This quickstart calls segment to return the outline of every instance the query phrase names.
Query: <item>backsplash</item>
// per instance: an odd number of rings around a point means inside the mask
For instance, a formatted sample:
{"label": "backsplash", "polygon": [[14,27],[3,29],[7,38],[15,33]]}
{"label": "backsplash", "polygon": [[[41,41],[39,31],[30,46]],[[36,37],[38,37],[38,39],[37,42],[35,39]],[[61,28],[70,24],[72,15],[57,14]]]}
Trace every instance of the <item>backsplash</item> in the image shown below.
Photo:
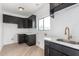
{"label": "backsplash", "polygon": [[79,25],[78,27],[79,23],[79,15],[78,17],[79,13],[79,4],[75,4],[77,5],[74,5],[68,8],[66,8],[57,12],[53,15],[55,15],[55,17],[53,21],[53,27],[52,25],[53,31],[52,29],[53,33],[51,33],[55,36],[60,36],[58,37],[64,38],[65,37],[64,33],[65,31],[65,27],[68,26],[70,30],[70,34],[72,35],[72,39],[70,40],[75,40],[79,41]]}

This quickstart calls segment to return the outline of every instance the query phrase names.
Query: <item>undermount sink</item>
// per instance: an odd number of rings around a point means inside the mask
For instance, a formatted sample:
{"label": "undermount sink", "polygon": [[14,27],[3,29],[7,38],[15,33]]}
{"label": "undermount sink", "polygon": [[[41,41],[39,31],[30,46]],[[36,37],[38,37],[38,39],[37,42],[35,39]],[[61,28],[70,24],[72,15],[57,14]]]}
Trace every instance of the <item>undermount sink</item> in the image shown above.
{"label": "undermount sink", "polygon": [[75,44],[79,44],[79,42],[68,40],[61,39],[57,39],[57,41],[66,42],[66,43]]}

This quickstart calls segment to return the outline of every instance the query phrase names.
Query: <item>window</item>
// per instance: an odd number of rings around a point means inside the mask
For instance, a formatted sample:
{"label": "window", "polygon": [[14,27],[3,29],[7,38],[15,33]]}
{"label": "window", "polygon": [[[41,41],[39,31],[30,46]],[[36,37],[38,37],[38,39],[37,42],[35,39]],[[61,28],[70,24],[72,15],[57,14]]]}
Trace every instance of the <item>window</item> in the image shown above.
{"label": "window", "polygon": [[45,20],[41,19],[39,21],[39,30],[43,30],[43,21]]}
{"label": "window", "polygon": [[43,18],[39,20],[39,27],[38,25],[39,28],[37,29],[42,30],[50,30],[50,16]]}

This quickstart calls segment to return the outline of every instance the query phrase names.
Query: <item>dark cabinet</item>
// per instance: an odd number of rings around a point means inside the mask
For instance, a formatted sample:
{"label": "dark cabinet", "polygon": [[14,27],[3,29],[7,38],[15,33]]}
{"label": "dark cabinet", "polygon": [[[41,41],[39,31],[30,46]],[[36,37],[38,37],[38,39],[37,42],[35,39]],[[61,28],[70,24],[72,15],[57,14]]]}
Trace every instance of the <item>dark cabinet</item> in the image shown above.
{"label": "dark cabinet", "polygon": [[19,18],[17,24],[18,22],[18,28],[24,28],[23,22],[23,18]]}
{"label": "dark cabinet", "polygon": [[34,34],[30,35],[28,35],[28,39],[27,43],[29,46],[37,44],[36,43],[36,35]]}
{"label": "dark cabinet", "polygon": [[36,15],[33,15],[29,17],[28,24],[29,27],[27,28],[36,28]]}
{"label": "dark cabinet", "polygon": [[45,56],[79,56],[79,50],[66,46],[56,43],[52,42],[46,40],[45,43],[45,53],[44,51]]}
{"label": "dark cabinet", "polygon": [[32,28],[32,20],[30,19],[28,19],[28,28]]}
{"label": "dark cabinet", "polygon": [[28,28],[28,18],[24,18],[23,21],[23,28]]}
{"label": "dark cabinet", "polygon": [[54,9],[62,3],[50,3],[50,14],[52,14],[56,11]]}
{"label": "dark cabinet", "polygon": [[[45,56],[66,56],[66,54],[65,54],[60,51],[61,47],[57,46],[49,44],[51,43],[46,43],[49,41],[45,41],[45,53],[44,51]],[[57,49],[55,48],[57,47]]]}
{"label": "dark cabinet", "polygon": [[[37,16],[33,15],[28,18],[23,18],[18,21],[19,23],[18,28],[36,28],[36,17]],[[21,25],[22,25],[22,26],[21,27]]]}
{"label": "dark cabinet", "polygon": [[3,23],[10,23],[17,24],[17,22],[19,18],[14,16],[7,15],[3,14]]}
{"label": "dark cabinet", "polygon": [[24,38],[27,36],[24,34],[18,34],[18,43],[20,44],[26,42],[27,42],[27,38]]}
{"label": "dark cabinet", "polygon": [[77,3],[50,3],[50,14],[54,14],[53,13],[65,8],[73,5]]}
{"label": "dark cabinet", "polygon": [[36,43],[36,35],[34,34],[30,35],[22,34],[18,34],[18,42],[19,44],[24,43],[25,43],[30,46],[37,44]]}
{"label": "dark cabinet", "polygon": [[62,52],[63,52],[68,55],[71,56],[79,56],[79,50],[77,49],[76,49],[66,46],[61,45],[63,46]]}
{"label": "dark cabinet", "polygon": [[18,21],[18,28],[28,28],[28,18],[20,18]]}
{"label": "dark cabinet", "polygon": [[13,16],[8,15],[4,14],[3,15],[3,23],[8,23],[17,24],[18,26],[18,28],[36,28],[36,17],[37,16],[33,15],[28,18],[24,18]]}
{"label": "dark cabinet", "polygon": [[47,56],[49,56],[49,42],[48,44],[45,40],[44,52],[44,55]]}
{"label": "dark cabinet", "polygon": [[59,51],[51,47],[49,47],[49,56],[66,56],[66,55]]}

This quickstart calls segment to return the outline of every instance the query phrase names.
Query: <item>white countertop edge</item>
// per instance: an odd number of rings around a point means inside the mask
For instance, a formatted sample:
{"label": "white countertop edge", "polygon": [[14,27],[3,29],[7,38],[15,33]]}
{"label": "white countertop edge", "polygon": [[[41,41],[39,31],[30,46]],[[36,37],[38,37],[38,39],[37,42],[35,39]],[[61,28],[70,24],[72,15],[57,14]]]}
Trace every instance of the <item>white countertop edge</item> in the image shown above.
{"label": "white countertop edge", "polygon": [[75,44],[65,43],[67,42],[62,42],[55,40],[58,38],[44,38],[44,40],[48,40],[48,41],[56,43],[69,47],[79,50],[79,45]]}

